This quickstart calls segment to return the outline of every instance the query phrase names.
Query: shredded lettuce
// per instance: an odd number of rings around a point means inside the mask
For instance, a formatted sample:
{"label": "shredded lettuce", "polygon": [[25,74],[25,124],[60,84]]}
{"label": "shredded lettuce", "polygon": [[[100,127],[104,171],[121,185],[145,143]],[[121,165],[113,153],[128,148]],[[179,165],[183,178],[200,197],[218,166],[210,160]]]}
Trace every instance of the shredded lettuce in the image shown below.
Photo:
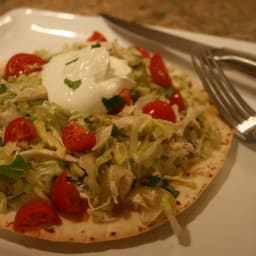
{"label": "shredded lettuce", "polygon": [[172,229],[177,237],[179,237],[181,233],[181,229],[182,230],[180,225],[175,217],[176,213],[176,202],[173,196],[169,193],[162,189],[158,189],[160,190],[161,197],[160,195],[160,204],[162,208],[164,213],[168,220]]}
{"label": "shredded lettuce", "polygon": [[128,150],[126,145],[124,144],[126,143],[118,142],[114,142],[112,148],[113,158],[116,163],[116,164],[121,165],[128,159]]}
{"label": "shredded lettuce", "polygon": [[48,130],[45,122],[37,120],[35,120],[34,124],[37,130],[38,135],[43,143],[44,143],[49,147],[54,149],[59,156],[64,156],[66,152],[66,150],[63,144],[61,139],[60,134],[57,129],[52,126]]}
{"label": "shredded lettuce", "polygon": [[96,165],[96,159],[94,154],[92,153],[87,153],[89,154],[84,154],[84,155],[80,157],[78,165],[85,170],[86,170],[87,176],[85,179],[85,185],[87,188],[87,192],[92,198],[98,196],[100,191],[100,187],[98,181],[98,169]]}
{"label": "shredded lettuce", "polygon": [[140,214],[141,221],[146,225],[148,225],[155,222],[162,212],[162,209],[159,203],[160,201],[160,194],[159,194],[157,189],[149,187],[144,186],[140,186],[140,187],[135,188],[130,194],[128,198],[129,201],[131,201],[136,211],[138,211]]}
{"label": "shredded lettuce", "polygon": [[108,162],[108,161],[112,160],[112,148],[111,148],[107,146],[106,145],[106,149],[105,149],[103,154],[102,154],[98,157],[96,159],[95,163],[97,167],[101,166],[103,164]]}
{"label": "shredded lettuce", "polygon": [[106,175],[104,176],[106,179],[105,183],[107,184],[109,191],[110,189],[111,196],[116,204],[118,204],[119,198],[124,199],[131,189],[133,182],[134,177],[133,174],[129,168],[125,168],[124,166],[116,165],[111,165],[111,167],[106,171]]}
{"label": "shredded lettuce", "polygon": [[15,142],[10,142],[4,145],[5,146],[0,147],[0,165],[7,165],[11,163],[14,159],[17,151],[18,150],[17,146]]}
{"label": "shredded lettuce", "polygon": [[5,213],[7,210],[7,199],[6,195],[2,192],[0,192],[0,213]]}
{"label": "shredded lettuce", "polygon": [[81,169],[77,163],[72,162],[69,167],[70,172],[72,176],[77,177],[81,177],[85,175],[85,172],[82,168]]}
{"label": "shredded lettuce", "polygon": [[59,162],[55,160],[50,160],[52,161],[48,161],[42,162],[38,164],[34,164],[34,168],[25,174],[24,177],[27,182],[32,185],[34,191],[40,198],[45,199],[47,198],[47,195],[49,195],[51,190],[52,183],[55,177],[59,175],[63,170],[63,166]]}

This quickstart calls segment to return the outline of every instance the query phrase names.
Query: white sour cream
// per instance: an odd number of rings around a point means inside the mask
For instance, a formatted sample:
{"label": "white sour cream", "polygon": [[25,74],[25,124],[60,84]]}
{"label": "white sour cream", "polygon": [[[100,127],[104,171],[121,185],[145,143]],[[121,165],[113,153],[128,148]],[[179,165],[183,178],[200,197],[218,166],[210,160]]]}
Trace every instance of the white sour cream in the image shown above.
{"label": "white sour cream", "polygon": [[[50,102],[54,102],[58,104],[68,111],[77,111],[85,113],[87,116],[95,114],[105,113],[106,110],[102,102],[102,98],[109,98],[119,93],[124,88],[131,88],[135,83],[127,77],[131,73],[131,69],[125,61],[111,56],[105,47],[92,48],[90,45],[86,48],[81,50],[66,52],[53,57],[44,67],[42,71],[42,81],[48,92],[48,98]],[[67,80],[72,83],[79,84],[76,89],[72,88],[67,84]]]}

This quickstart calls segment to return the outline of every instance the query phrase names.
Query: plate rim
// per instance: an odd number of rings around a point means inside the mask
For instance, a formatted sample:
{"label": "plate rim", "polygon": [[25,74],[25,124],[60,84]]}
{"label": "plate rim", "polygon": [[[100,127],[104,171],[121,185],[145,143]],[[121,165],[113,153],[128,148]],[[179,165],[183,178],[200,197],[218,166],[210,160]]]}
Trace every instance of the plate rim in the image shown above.
{"label": "plate rim", "polygon": [[[32,8],[27,8],[21,7],[23,8],[16,8],[11,10],[0,16],[0,22],[3,16],[13,14],[11,15],[16,15],[17,13],[22,14],[23,12],[23,14],[28,10],[32,10],[33,13],[37,13],[42,14],[42,12],[44,17],[45,15],[43,14],[47,13],[51,13],[55,18],[56,16],[52,14],[64,13],[62,14],[69,14],[71,13],[53,11],[49,10],[40,9]],[[89,17],[94,19],[98,16],[91,16],[75,14],[71,14],[74,15],[74,18],[78,17],[80,18]],[[222,38],[221,36],[221,40],[228,40],[228,41],[232,40],[236,42],[236,43],[241,41],[238,40]],[[193,34],[193,36],[200,36],[200,34],[192,32],[188,32]],[[255,52],[256,50],[256,44],[254,43],[253,42],[253,47],[255,47]],[[245,42],[241,42],[247,44],[249,43],[246,40]],[[218,37],[214,36],[212,37],[216,38]],[[101,251],[100,251],[100,253],[105,253]],[[1,30],[1,26],[0,24],[0,28]],[[207,35],[206,35],[207,37],[209,36]],[[154,243],[155,242],[151,243],[154,244]],[[86,253],[85,253],[86,255],[88,254]],[[205,35],[204,33],[203,35]]]}

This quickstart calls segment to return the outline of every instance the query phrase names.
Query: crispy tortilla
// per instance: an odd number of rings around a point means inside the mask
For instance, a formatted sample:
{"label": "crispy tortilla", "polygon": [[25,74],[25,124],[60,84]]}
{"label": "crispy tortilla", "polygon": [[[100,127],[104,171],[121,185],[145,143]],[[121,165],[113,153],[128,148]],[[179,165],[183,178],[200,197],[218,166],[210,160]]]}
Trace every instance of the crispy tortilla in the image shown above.
{"label": "crispy tortilla", "polygon": [[[95,242],[114,240],[138,235],[156,227],[166,222],[166,219],[163,214],[156,222],[148,226],[142,223],[139,213],[131,210],[128,215],[121,216],[114,221],[107,223],[95,223],[90,217],[87,221],[77,222],[62,218],[63,224],[59,226],[55,226],[24,232],[25,235],[42,239],[61,242],[92,243]],[[176,200],[177,204],[177,215],[181,214],[184,211],[196,201],[222,168],[232,142],[233,132],[231,128],[220,119],[214,107],[209,119],[219,128],[221,135],[221,142],[219,146],[212,154],[210,158],[194,166],[188,171],[196,184],[195,190],[187,186],[178,185],[177,189],[181,192]],[[16,213],[14,211],[4,214],[0,214],[0,227],[6,229],[13,231],[12,227],[14,219]]]}
{"label": "crispy tortilla", "polygon": [[[163,213],[154,223],[152,223],[147,225],[141,220],[140,213],[133,210],[131,210],[120,215],[116,219],[103,223],[97,223],[93,221],[93,218],[88,218],[88,216],[83,216],[83,221],[71,220],[65,217],[61,217],[62,221],[62,225],[56,226],[38,228],[33,230],[26,230],[23,234],[27,236],[35,237],[41,239],[60,242],[89,243],[114,240],[135,236],[148,231],[168,221]],[[213,106],[209,108],[207,116],[210,122],[214,124],[219,130],[221,137],[219,145],[212,153],[209,158],[195,165],[189,170],[187,172],[195,184],[195,188],[192,188],[186,185],[181,185],[181,183],[175,184],[175,188],[180,192],[176,200],[177,215],[179,215],[194,203],[200,196],[213,180],[222,168],[232,142],[233,132],[231,128],[224,122],[220,118],[216,110]],[[0,213],[0,228],[13,231],[13,224],[16,213],[15,211],[8,212],[6,213]],[[23,154],[29,155],[29,151]],[[175,68],[172,72],[176,72]],[[68,160],[70,157],[64,160]]]}

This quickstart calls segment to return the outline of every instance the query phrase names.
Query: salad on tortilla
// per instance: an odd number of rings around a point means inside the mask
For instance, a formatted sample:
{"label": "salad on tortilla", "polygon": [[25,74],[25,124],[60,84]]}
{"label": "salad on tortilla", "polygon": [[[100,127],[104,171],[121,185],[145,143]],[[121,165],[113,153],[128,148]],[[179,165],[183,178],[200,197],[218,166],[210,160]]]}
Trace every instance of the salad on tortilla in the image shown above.
{"label": "salad on tortilla", "polygon": [[7,61],[1,71],[0,86],[0,185],[0,227],[6,229],[42,239],[86,243],[111,240],[134,236],[158,226],[168,220],[174,232],[178,235],[181,229],[176,217],[194,203],[222,167],[232,140],[232,129],[220,119],[216,109],[211,105],[204,89],[189,77],[165,62],[160,52],[150,54],[139,46],[121,47],[117,41],[108,42],[105,36],[96,31],[85,42],[66,47],[62,52],[52,53],[42,50],[32,53],[17,53]]}

